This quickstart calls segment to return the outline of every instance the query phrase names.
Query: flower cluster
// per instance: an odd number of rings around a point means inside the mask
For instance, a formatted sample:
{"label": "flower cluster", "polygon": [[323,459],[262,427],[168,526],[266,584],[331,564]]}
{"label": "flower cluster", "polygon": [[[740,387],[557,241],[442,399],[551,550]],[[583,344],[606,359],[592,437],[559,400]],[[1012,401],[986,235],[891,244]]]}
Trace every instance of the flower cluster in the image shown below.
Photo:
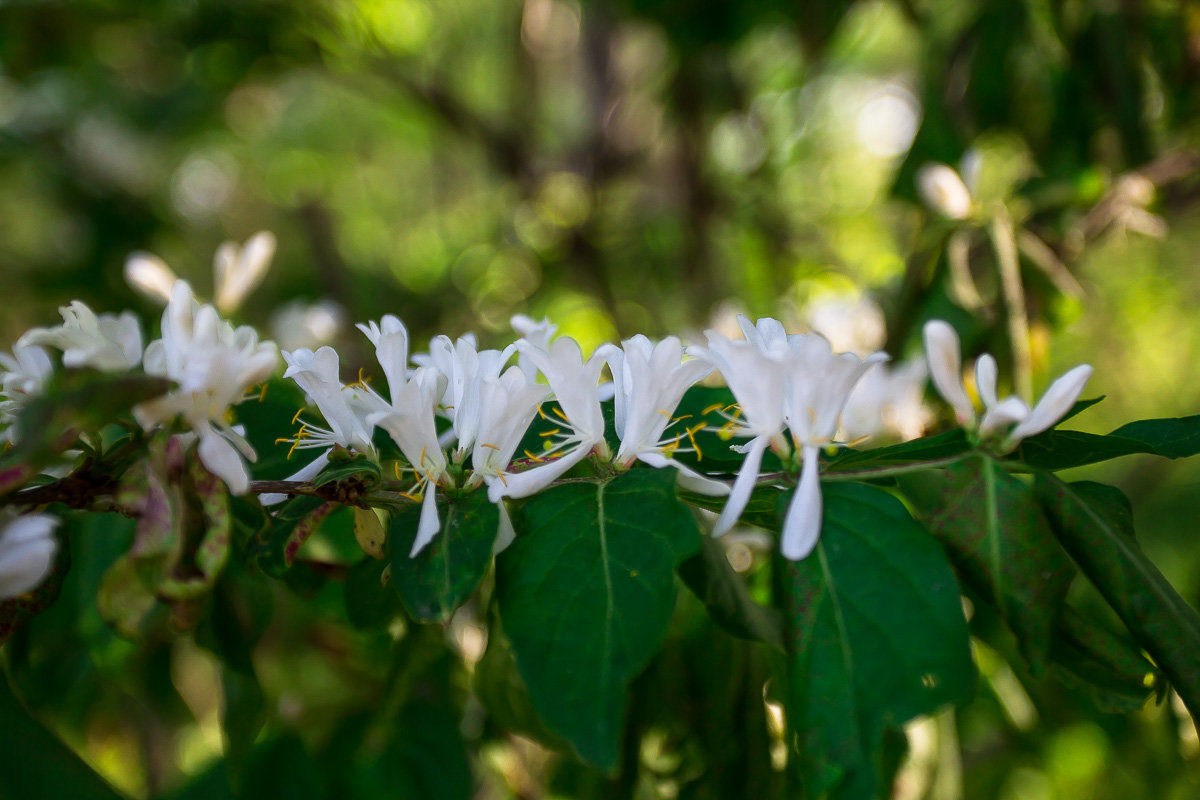
{"label": "flower cluster", "polygon": [[[795,487],[782,527],[781,550],[786,559],[804,559],[817,543],[822,525],[821,454],[860,436],[885,429],[889,410],[907,408],[903,439],[921,435],[926,363],[913,361],[889,371],[883,352],[839,352],[819,333],[788,334],[780,320],[737,318],[741,338],[707,330],[704,343],[688,347],[673,335],[656,342],[640,334],[586,354],[572,337],[556,337],[553,324],[518,315],[511,323],[521,337],[503,349],[481,349],[473,336],[435,336],[426,352],[413,353],[409,333],[400,319],[390,315],[357,327],[373,347],[386,386],[371,384],[369,377],[343,383],[339,353],[330,346],[283,351],[284,378],[294,381],[320,416],[298,411],[290,450],[320,451],[289,479],[309,482],[325,469],[335,448],[375,462],[383,460],[377,435],[389,437],[402,458],[379,467],[397,478],[391,487],[421,506],[412,556],[422,551],[440,531],[438,496],[448,491],[484,490],[500,511],[499,549],[515,536],[506,503],[531,497],[588,463],[585,474],[612,474],[641,465],[674,470],[681,489],[727,499],[712,531],[719,536],[736,526],[757,486]],[[236,495],[253,490],[247,463],[256,456],[230,410],[276,372],[280,351],[248,326],[234,327],[153,257],[139,255],[129,262],[130,279],[148,292],[168,294],[159,337],[143,348],[141,327],[133,314],[98,315],[78,300],[63,309],[60,327],[33,329],[19,340],[11,355],[0,353],[0,436],[11,438],[20,409],[44,388],[56,365],[110,371],[136,370],[170,379],[170,391],[134,406],[133,415],[145,431],[165,430],[194,446],[200,462]],[[984,409],[980,416],[964,386],[959,339],[949,324],[934,319],[923,330],[931,382],[979,444],[1004,453],[1065,416],[1092,372],[1080,365],[1057,380],[1032,409],[1017,397],[998,398],[996,360],[985,354],[976,360],[974,384]],[[0,543],[0,595],[25,592],[43,578],[54,551],[50,530],[36,514],[9,520]],[[217,257],[218,301],[232,309],[260,278],[275,244],[259,235],[243,248],[226,245]],[[700,380],[720,377],[734,401],[694,417],[676,412],[687,391]],[[743,457],[733,476],[719,459],[707,470],[696,436],[715,432]],[[772,451],[785,469],[763,476],[763,458]],[[540,415],[536,447],[522,445]],[[265,507],[286,499],[285,494],[260,494]],[[611,399],[611,430],[603,405]]]}

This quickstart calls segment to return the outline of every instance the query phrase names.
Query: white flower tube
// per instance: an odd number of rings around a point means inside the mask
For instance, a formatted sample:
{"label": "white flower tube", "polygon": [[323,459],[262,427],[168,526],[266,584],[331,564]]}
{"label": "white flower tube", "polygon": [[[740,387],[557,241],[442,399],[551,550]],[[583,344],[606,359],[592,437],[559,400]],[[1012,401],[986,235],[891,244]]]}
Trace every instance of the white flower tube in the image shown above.
{"label": "white flower tube", "polygon": [[138,365],[142,359],[142,332],[137,318],[129,311],[119,315],[105,314],[96,315],[85,303],[74,301],[60,309],[64,324],[53,328],[35,328],[24,334],[18,342],[18,346],[39,345],[53,347],[62,351],[64,365],[71,368],[90,367],[105,371],[125,371]]}

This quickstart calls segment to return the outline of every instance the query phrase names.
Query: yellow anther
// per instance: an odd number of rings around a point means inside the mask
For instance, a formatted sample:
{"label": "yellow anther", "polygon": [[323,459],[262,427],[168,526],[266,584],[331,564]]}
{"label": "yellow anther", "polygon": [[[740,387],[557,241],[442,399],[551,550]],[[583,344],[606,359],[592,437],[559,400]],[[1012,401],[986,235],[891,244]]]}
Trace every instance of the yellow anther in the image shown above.
{"label": "yellow anther", "polygon": [[258,401],[261,402],[265,399],[266,391],[267,393],[268,383],[264,382],[258,396]]}
{"label": "yellow anther", "polygon": [[543,463],[544,459],[536,455],[527,449],[525,449],[524,454],[530,459],[537,463]]}
{"label": "yellow anther", "polygon": [[399,495],[405,498],[415,502],[420,502],[424,499],[422,495],[414,495],[409,493],[403,492],[398,492]]}
{"label": "yellow anther", "polygon": [[488,448],[499,451],[501,449],[497,446],[490,443],[481,443],[480,446],[483,447]]}
{"label": "yellow anther", "polygon": [[701,412],[701,414],[706,416],[709,414],[722,409],[722,403],[716,403],[704,408]]}
{"label": "yellow anther", "polygon": [[691,418],[694,415],[689,414],[685,414],[674,418],[670,421],[676,422]]}
{"label": "yellow anther", "polygon": [[565,421],[569,421],[567,417],[560,408],[556,407],[552,410],[555,414]]}
{"label": "yellow anther", "polygon": [[538,416],[545,420],[548,420],[548,418],[542,409],[542,405],[538,405],[537,412]]}
{"label": "yellow anther", "polygon": [[399,462],[393,462],[394,469],[394,473],[397,480],[403,479],[402,478]]}
{"label": "yellow anther", "polygon": [[670,413],[668,411],[661,409],[659,409],[655,412],[664,416],[670,417]]}
{"label": "yellow anther", "polygon": [[548,437],[560,433],[561,429],[556,428],[549,431],[543,432],[538,435],[541,437]]}
{"label": "yellow anther", "polygon": [[305,408],[299,408],[291,420],[291,424],[296,424],[297,421],[300,415],[304,412]]}
{"label": "yellow anther", "polygon": [[497,476],[503,485],[507,488],[507,483],[504,472],[499,472],[501,473],[497,473]]}
{"label": "yellow anther", "polygon": [[702,459],[702,452],[694,435],[698,431],[702,430],[705,426],[702,424],[690,428],[686,428],[686,434],[695,452],[698,459]]}
{"label": "yellow anther", "polygon": [[285,437],[281,437],[274,440],[274,444],[278,445],[284,443],[292,441],[292,439]]}

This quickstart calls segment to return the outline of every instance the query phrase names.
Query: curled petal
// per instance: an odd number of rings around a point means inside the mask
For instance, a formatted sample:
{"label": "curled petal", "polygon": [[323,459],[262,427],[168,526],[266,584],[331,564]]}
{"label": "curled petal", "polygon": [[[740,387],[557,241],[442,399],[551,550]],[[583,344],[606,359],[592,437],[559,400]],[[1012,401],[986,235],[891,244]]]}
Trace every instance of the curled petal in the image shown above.
{"label": "curled petal", "polygon": [[803,453],[803,464],[800,480],[789,506],[782,533],[781,550],[785,558],[796,561],[806,558],[816,545],[821,529],[823,506],[818,473],[819,451],[815,446],[805,446]]}
{"label": "curled petal", "polygon": [[1023,439],[1049,429],[1067,414],[1082,392],[1093,371],[1092,366],[1084,364],[1074,368],[1058,378],[1047,390],[1025,420],[1010,433],[1009,442],[1013,445]]}
{"label": "curled petal", "polygon": [[957,333],[949,324],[941,320],[931,320],[925,324],[923,332],[924,344],[932,380],[937,391],[954,409],[959,422],[964,425],[974,421],[975,415],[974,407],[967,395],[961,378],[961,346]]}
{"label": "curled petal", "polygon": [[678,471],[677,485],[684,489],[708,496],[727,496],[731,493],[729,485],[723,482],[706,476],[673,459],[668,459],[659,452],[647,451],[638,454],[637,458],[650,466],[657,468],[672,467]]}
{"label": "curled petal", "polygon": [[505,497],[516,499],[527,497],[540,491],[581,461],[591,452],[592,448],[581,444],[562,457],[519,473],[505,475],[503,482],[499,478],[489,481],[489,500],[496,502]]}
{"label": "curled petal", "polygon": [[249,475],[238,451],[232,444],[211,428],[199,431],[198,454],[201,462],[207,470],[225,482],[230,492],[236,495],[244,494],[249,489]]}
{"label": "curled petal", "polygon": [[759,436],[750,442],[745,452],[746,456],[736,478],[724,507],[713,528],[713,536],[721,536],[734,526],[747,505],[758,477],[762,458],[768,442],[768,436]]}
{"label": "curled petal", "polygon": [[509,513],[502,499],[497,504],[499,512],[499,524],[493,550],[494,554],[499,554],[509,547],[516,538],[514,528]]}
{"label": "curled petal", "polygon": [[410,558],[414,557],[432,541],[440,530],[440,522],[438,514],[436,499],[436,485],[430,482],[425,491],[420,514],[417,534],[410,552]]}
{"label": "curled petal", "polygon": [[981,436],[987,437],[1014,424],[1022,422],[1029,416],[1029,408],[1023,401],[1016,397],[1010,396],[990,407],[985,414],[979,427],[979,432]]}

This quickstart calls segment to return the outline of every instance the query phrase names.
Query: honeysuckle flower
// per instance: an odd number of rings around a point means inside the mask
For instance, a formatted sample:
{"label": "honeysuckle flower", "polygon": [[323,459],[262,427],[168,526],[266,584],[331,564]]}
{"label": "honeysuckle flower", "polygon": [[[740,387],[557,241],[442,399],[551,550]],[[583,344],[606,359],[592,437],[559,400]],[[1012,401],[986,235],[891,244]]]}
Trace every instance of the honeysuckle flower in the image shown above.
{"label": "honeysuckle flower", "polygon": [[747,341],[732,341],[713,331],[706,332],[709,348],[696,352],[714,364],[733,393],[744,419],[731,416],[725,430],[734,435],[754,437],[739,449],[746,454],[727,501],[712,530],[717,537],[732,528],[744,510],[758,477],[762,456],[768,446],[781,455],[791,455],[791,448],[781,432],[785,424],[802,459],[801,477],[785,517],[780,548],[785,557],[796,561],[809,555],[820,533],[822,507],[818,471],[820,449],[833,443],[839,424],[839,415],[855,383],[870,366],[887,358],[880,352],[862,359],[851,353],[834,353],[827,340],[817,334],[787,334],[779,321],[766,317],[753,324],[742,316],[738,320]]}
{"label": "honeysuckle flower", "polygon": [[[229,313],[237,309],[249,294],[262,280],[268,270],[276,249],[276,239],[270,231],[260,231],[249,238],[243,246],[231,241],[222,242],[214,256],[214,304],[223,313]],[[150,253],[137,252],[130,255],[126,262],[124,271],[127,282],[134,288],[151,299],[165,303],[170,301],[179,278],[162,259]]]}
{"label": "honeysuckle flower", "polygon": [[53,534],[58,522],[57,518],[49,515],[36,513],[17,515],[9,510],[0,512],[0,601],[19,596],[36,588],[49,574],[57,548],[57,542]]}
{"label": "honeysuckle flower", "polygon": [[973,203],[970,190],[956,171],[946,164],[934,163],[922,166],[917,172],[916,179],[918,191],[923,201],[934,210],[949,218],[959,220],[967,218],[972,213]]}
{"label": "honeysuckle flower", "polygon": [[271,316],[269,327],[272,337],[282,350],[312,349],[333,343],[345,325],[345,310],[333,300],[320,300],[312,303],[293,301],[280,306]]}
{"label": "honeysuckle flower", "polygon": [[438,439],[435,418],[435,407],[445,389],[445,377],[436,369],[429,367],[418,367],[398,388],[390,386],[393,399],[391,408],[367,416],[368,423],[378,426],[387,432],[400,449],[417,479],[417,485],[411,495],[422,502],[417,534],[409,555],[414,557],[434,538],[441,528],[436,502],[436,487],[446,479],[447,460]]}
{"label": "honeysuckle flower", "polygon": [[789,447],[782,433],[785,415],[785,392],[790,371],[795,363],[795,356],[788,346],[782,325],[765,317],[757,326],[744,325],[752,338],[746,341],[732,340],[713,330],[706,331],[707,348],[691,348],[689,352],[712,365],[722,376],[737,402],[737,415],[726,415],[728,422],[722,431],[737,437],[751,437],[749,442],[733,448],[745,455],[725,506],[713,527],[713,536],[721,536],[734,526],[748,502],[759,474],[762,458],[768,446],[780,454],[787,454]]}
{"label": "honeysuckle flower", "polygon": [[605,425],[597,391],[599,376],[604,364],[604,354],[598,350],[585,361],[578,343],[569,336],[554,340],[546,350],[518,341],[518,348],[545,377],[559,404],[558,417],[552,421],[559,426],[546,437],[551,443],[549,448],[536,456],[536,460],[545,462],[519,473],[505,473],[503,481],[497,480],[489,485],[489,497],[494,503],[503,497],[522,498],[541,490],[593,452],[608,460],[610,453],[604,437]]}
{"label": "honeysuckle flower", "polygon": [[147,346],[143,361],[146,374],[164,376],[177,383],[177,388],[165,395],[134,407],[134,414],[146,430],[181,417],[197,436],[197,452],[204,467],[224,481],[232,493],[241,494],[248,490],[250,477],[242,458],[253,461],[256,455],[244,437],[225,419],[229,408],[241,400],[251,386],[268,378],[278,364],[278,350],[272,342],[259,342],[255,330],[247,326],[235,328],[220,318],[215,307],[197,304],[187,283],[179,280],[173,289],[171,300],[162,316],[162,337]]}
{"label": "honeysuckle flower", "polygon": [[785,421],[795,444],[802,451],[802,468],[799,482],[785,518],[781,540],[781,553],[790,560],[800,560],[808,556],[818,540],[822,518],[822,501],[818,476],[819,450],[833,443],[839,424],[839,417],[852,389],[868,368],[887,359],[885,353],[874,353],[863,359],[852,353],[834,353],[828,341],[818,334],[789,336],[789,344],[797,360],[789,375],[785,398]]}
{"label": "honeysuckle flower", "polygon": [[252,290],[260,284],[270,266],[277,244],[275,236],[270,231],[261,231],[254,234],[241,246],[232,241],[223,242],[218,248],[214,256],[214,272],[215,306],[224,313],[228,313],[239,307]]}
{"label": "honeysuckle flower", "polygon": [[11,354],[0,352],[0,394],[3,398],[0,403],[0,442],[11,441],[16,432],[12,426],[21,410],[31,398],[41,393],[53,370],[53,363],[48,353],[39,346],[17,344]]}
{"label": "honeysuckle flower", "polygon": [[24,334],[18,341],[19,346],[38,345],[52,347],[62,351],[63,364],[71,368],[90,367],[105,371],[124,371],[138,365],[142,359],[142,332],[137,318],[129,311],[119,315],[107,314],[97,315],[82,301],[75,301],[60,309],[64,324],[51,328],[35,328]]}
{"label": "honeysuckle flower", "polygon": [[447,377],[447,387],[441,402],[442,408],[452,424],[453,437],[456,441],[456,460],[462,460],[475,442],[480,423],[481,407],[481,389],[483,381],[489,378],[497,378],[515,349],[515,344],[503,350],[477,350],[474,336],[466,335],[455,342],[446,336],[437,336],[430,344],[428,362]]}
{"label": "honeysuckle flower", "polygon": [[[543,351],[548,351],[551,341],[557,331],[557,326],[544,317],[540,322],[524,314],[517,314],[510,318],[510,325],[528,346]],[[531,383],[537,379],[538,368],[525,352],[518,351],[518,364]]]}
{"label": "honeysuckle flower", "polygon": [[[376,453],[371,434],[371,426],[366,423],[367,410],[353,400],[357,394],[354,387],[343,386],[340,379],[340,367],[338,353],[328,346],[316,350],[300,349],[282,354],[288,367],[283,377],[293,379],[305,393],[309,401],[317,406],[328,425],[328,429],[296,416],[302,425],[294,438],[284,440],[292,443],[290,454],[298,449],[316,448],[323,450],[315,459],[286,479],[290,481],[307,481],[319,474],[328,463],[328,456],[336,445],[374,458]],[[284,494],[272,493],[258,496],[262,505],[271,505],[287,498]]]}
{"label": "honeysuckle flower", "polygon": [[976,409],[968,396],[962,379],[960,342],[954,329],[943,320],[930,320],[924,327],[924,340],[932,379],[938,392],[954,409],[959,422],[975,431],[983,439],[999,439],[999,449],[1003,452],[1010,451],[1022,440],[1053,427],[1072,407],[1082,392],[1093,371],[1090,365],[1078,365],[1055,380],[1032,409],[1022,399],[1012,396],[1000,399],[997,390],[998,369],[994,358],[989,354],[982,354],[975,363],[975,383],[985,411],[977,423]]}
{"label": "honeysuckle flower", "polygon": [[[636,459],[657,468],[672,467],[680,472],[679,485],[710,495],[729,494],[726,484],[708,478],[675,460],[673,454],[696,450],[695,435],[705,425],[687,426],[687,418],[672,418],[673,414],[687,389],[712,371],[712,364],[700,359],[683,361],[684,349],[677,337],[668,337],[655,344],[642,334],[623,342],[623,349],[610,345],[601,348],[612,372],[614,388],[614,419],[616,432],[621,442],[614,462],[619,466],[628,468]],[[673,435],[666,432],[672,427],[679,428]]]}
{"label": "honeysuckle flower", "polygon": [[853,389],[842,412],[840,436],[850,442],[883,435],[901,441],[907,441],[920,437],[931,417],[930,409],[925,405],[923,399],[928,372],[924,360],[913,360],[891,368],[886,364],[876,364],[868,368]]}

